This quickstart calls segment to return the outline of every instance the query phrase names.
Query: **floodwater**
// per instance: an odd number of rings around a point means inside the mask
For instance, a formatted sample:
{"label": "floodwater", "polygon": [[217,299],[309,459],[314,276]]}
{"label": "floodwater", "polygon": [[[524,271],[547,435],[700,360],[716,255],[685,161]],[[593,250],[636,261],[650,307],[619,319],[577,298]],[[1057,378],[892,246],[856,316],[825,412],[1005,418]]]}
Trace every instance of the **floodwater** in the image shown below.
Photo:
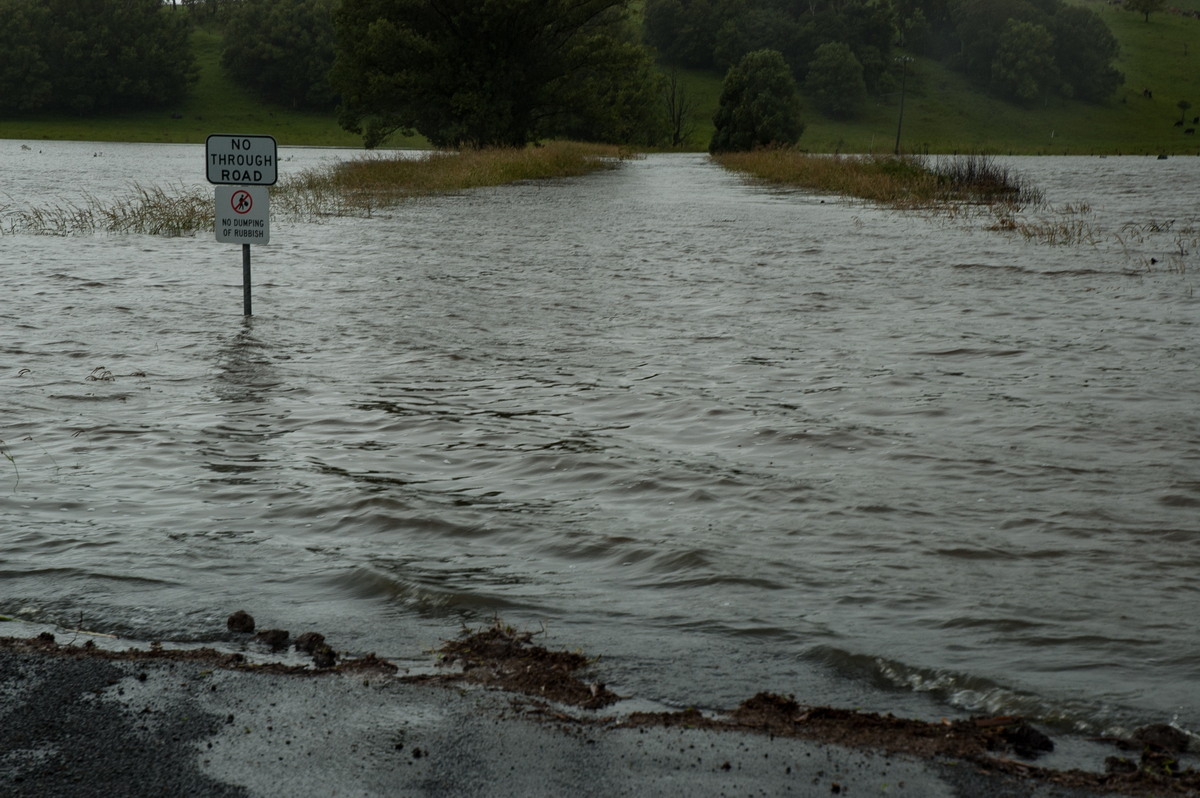
{"label": "floodwater", "polygon": [[[796,694],[797,700],[932,717],[971,712],[1022,713],[1060,731],[1098,734],[1158,721],[1200,730],[1200,301],[1195,298],[1199,188],[1195,159],[1049,157],[1002,160],[1047,194],[1040,237],[987,229],[987,219],[892,212],[842,199],[755,186],[698,155],[653,155],[592,176],[421,199],[371,217],[272,222],[272,243],[253,249],[254,317],[241,317],[241,252],[206,233],[174,238],[137,235],[0,236],[4,297],[0,314],[0,614],[152,640],[226,641],[225,615],[244,607],[264,626],[323,631],[337,647],[421,666],[438,641],[493,619],[546,632],[545,644],[599,655],[598,671],[615,691],[651,706],[729,707],[763,689]],[[128,194],[130,184],[203,184],[203,147],[0,141],[0,207],[19,208]],[[280,174],[354,153],[285,148]],[[1047,243],[1061,229],[1075,229],[1073,244]]]}

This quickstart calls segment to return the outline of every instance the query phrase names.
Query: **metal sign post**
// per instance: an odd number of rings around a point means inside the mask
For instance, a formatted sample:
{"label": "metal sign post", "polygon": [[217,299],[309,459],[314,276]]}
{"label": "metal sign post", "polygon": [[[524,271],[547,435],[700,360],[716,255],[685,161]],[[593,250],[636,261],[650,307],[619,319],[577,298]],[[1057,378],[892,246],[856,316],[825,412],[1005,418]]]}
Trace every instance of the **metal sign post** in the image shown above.
{"label": "metal sign post", "polygon": [[215,237],[218,242],[241,244],[243,248],[243,297],[244,315],[251,316],[251,256],[250,247],[252,243],[267,244],[270,240],[269,209],[269,190],[263,186],[222,186],[215,187],[215,218],[214,225]]}
{"label": "metal sign post", "polygon": [[251,284],[251,250],[249,244],[243,244],[243,310],[244,316],[252,316]]}
{"label": "metal sign post", "polygon": [[243,311],[245,316],[252,316],[251,281],[251,243],[268,244],[270,239],[268,186],[277,183],[277,146],[274,137],[257,135],[210,135],[206,141],[206,174],[210,183],[216,184],[214,225],[215,237],[218,242],[241,244],[243,255]]}

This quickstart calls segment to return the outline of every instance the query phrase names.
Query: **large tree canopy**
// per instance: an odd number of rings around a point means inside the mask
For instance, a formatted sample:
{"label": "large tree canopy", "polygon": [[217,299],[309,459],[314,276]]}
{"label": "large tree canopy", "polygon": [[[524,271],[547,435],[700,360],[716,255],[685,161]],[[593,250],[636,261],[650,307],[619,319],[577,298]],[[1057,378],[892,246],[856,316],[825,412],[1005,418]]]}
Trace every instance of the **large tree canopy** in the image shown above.
{"label": "large tree canopy", "polygon": [[329,110],[336,105],[336,96],[327,80],[334,56],[333,13],[338,0],[245,0],[230,7],[225,23],[225,46],[221,63],[240,84],[248,86],[262,99],[297,108]]}
{"label": "large tree canopy", "polygon": [[0,110],[19,111],[58,110],[83,114],[160,105],[181,98],[195,76],[185,19],[157,0],[43,0],[37,4],[23,0],[0,0],[0,17],[6,21],[0,28]]}
{"label": "large tree canopy", "polygon": [[798,80],[802,80],[820,45],[836,41],[848,46],[862,68],[867,88],[877,90],[891,60],[891,49],[897,33],[898,19],[891,0],[683,0],[645,0],[645,37],[667,63],[690,67],[727,69],[751,51],[770,49],[780,52]]}
{"label": "large tree canopy", "polygon": [[17,0],[0,0],[0,12],[6,23],[0,27],[0,111],[21,112],[40,109],[49,104],[53,90],[45,43],[49,11],[41,5]]}
{"label": "large tree canopy", "polygon": [[839,42],[830,42],[820,46],[809,67],[805,84],[806,92],[818,108],[835,118],[850,118],[857,114],[866,99],[867,93],[862,66],[848,46]]}
{"label": "large tree canopy", "polygon": [[1000,36],[991,70],[993,88],[999,93],[1026,102],[1033,100],[1044,94],[1050,85],[1056,85],[1059,80],[1053,56],[1054,38],[1044,26],[1009,20]]}
{"label": "large tree canopy", "polygon": [[574,137],[608,141],[649,137],[651,108],[660,118],[658,90],[650,59],[627,15],[628,0],[345,0],[336,18],[338,42],[333,84],[342,94],[341,124],[363,135],[366,145],[375,146],[394,131],[419,132],[437,146],[521,146],[538,138],[569,132]]}
{"label": "large tree canopy", "polygon": [[1119,54],[1119,44],[1109,28],[1094,11],[1083,7],[1063,6],[1055,15],[1052,25],[1056,51],[1055,62],[1063,81],[1063,92],[1088,101],[1102,101],[1111,96],[1124,80],[1124,75],[1112,66]]}

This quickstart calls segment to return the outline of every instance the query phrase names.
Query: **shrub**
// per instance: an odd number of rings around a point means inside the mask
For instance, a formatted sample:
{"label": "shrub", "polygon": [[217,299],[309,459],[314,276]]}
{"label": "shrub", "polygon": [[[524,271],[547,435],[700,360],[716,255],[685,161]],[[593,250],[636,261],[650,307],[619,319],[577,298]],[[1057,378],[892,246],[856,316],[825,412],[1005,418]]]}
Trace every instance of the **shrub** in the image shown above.
{"label": "shrub", "polygon": [[746,151],[764,147],[792,146],[798,140],[805,127],[799,116],[800,106],[796,83],[781,54],[774,50],[759,50],[747,54],[726,75],[714,120],[715,131],[709,147],[710,152]]}

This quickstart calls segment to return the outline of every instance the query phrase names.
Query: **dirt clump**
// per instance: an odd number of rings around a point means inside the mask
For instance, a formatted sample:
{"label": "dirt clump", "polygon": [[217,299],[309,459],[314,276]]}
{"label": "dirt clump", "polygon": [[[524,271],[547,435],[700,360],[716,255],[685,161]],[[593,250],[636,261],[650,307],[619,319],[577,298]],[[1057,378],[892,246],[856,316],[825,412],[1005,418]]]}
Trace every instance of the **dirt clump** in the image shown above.
{"label": "dirt clump", "polygon": [[274,629],[260,630],[255,636],[255,639],[269,647],[273,651],[280,651],[287,647],[290,636],[288,630]]}
{"label": "dirt clump", "polygon": [[319,647],[325,644],[325,638],[322,634],[310,631],[301,634],[296,637],[294,641],[295,650],[311,654]]}
{"label": "dirt clump", "polygon": [[[729,712],[709,715],[692,708],[670,713],[634,713],[614,724],[623,727],[657,726],[758,732],[780,737],[796,737],[851,747],[866,747],[931,759],[968,761],[981,771],[1006,774],[1074,788],[1136,796],[1200,796],[1200,771],[1181,768],[1171,752],[1157,745],[1143,743],[1141,760],[1108,757],[1105,774],[1079,770],[1055,770],[1008,758],[1010,754],[1030,760],[1054,748],[1053,740],[1018,716],[975,717],[963,720],[924,721],[832,707],[799,705],[793,697],[761,692]],[[1135,739],[1170,739],[1178,749],[1180,736],[1158,729],[1143,734],[1135,733]]]}
{"label": "dirt clump", "polygon": [[[674,712],[637,712],[622,716],[599,716],[571,711],[569,706],[594,711],[621,699],[603,684],[580,676],[594,661],[578,652],[552,651],[533,643],[534,633],[518,631],[498,621],[475,632],[468,630],[435,650],[443,666],[460,666],[457,672],[402,677],[402,681],[440,684],[473,683],[529,696],[525,715],[578,728],[587,726],[614,729],[662,727],[741,732],[805,739],[848,747],[869,748],[936,761],[967,763],[981,772],[1096,792],[1155,798],[1200,795],[1200,771],[1180,764],[1178,756],[1188,749],[1188,734],[1165,724],[1136,730],[1129,738],[1094,738],[1118,747],[1124,755],[1108,756],[1102,772],[1048,769],[1026,761],[1054,748],[1053,740],[1019,716],[975,717],[955,720],[925,721],[834,707],[800,704],[794,696],[762,691],[729,711],[702,712],[694,707]],[[28,639],[0,637],[0,649],[35,652],[64,657],[90,657],[115,660],[202,661],[219,668],[277,674],[308,675],[344,672],[392,675],[398,667],[374,654],[337,661],[336,652],[315,633],[295,642],[302,652],[310,645],[315,667],[274,663],[251,664],[244,655],[205,648],[166,648],[155,642],[147,649],[114,650],[98,647],[91,639],[80,645],[60,644],[50,632]]]}
{"label": "dirt clump", "polygon": [[497,620],[492,626],[473,632],[466,630],[460,639],[447,642],[436,651],[445,665],[461,664],[461,673],[438,677],[443,680],[459,680],[503,689],[586,709],[598,709],[616,702],[620,698],[602,683],[585,681],[576,674],[591,662],[580,653],[548,650],[532,643],[533,632],[519,632]]}
{"label": "dirt clump", "polygon": [[209,647],[187,648],[166,648],[154,641],[148,648],[108,649],[96,646],[91,639],[80,645],[59,643],[53,634],[44,631],[35,638],[0,637],[0,648],[21,652],[35,652],[73,658],[92,658],[116,661],[142,661],[153,660],[183,662],[203,662],[220,669],[287,675],[307,675],[342,672],[362,673],[367,672],[390,674],[399,670],[394,664],[371,653],[359,658],[345,658],[338,662],[336,654],[330,647],[316,663],[316,669],[303,665],[291,665],[277,662],[255,663],[248,660],[243,654],[235,652],[222,652]]}
{"label": "dirt clump", "polygon": [[239,610],[232,613],[227,620],[227,627],[229,631],[237,633],[250,633],[254,631],[255,627],[255,620],[250,614],[243,610]]}

